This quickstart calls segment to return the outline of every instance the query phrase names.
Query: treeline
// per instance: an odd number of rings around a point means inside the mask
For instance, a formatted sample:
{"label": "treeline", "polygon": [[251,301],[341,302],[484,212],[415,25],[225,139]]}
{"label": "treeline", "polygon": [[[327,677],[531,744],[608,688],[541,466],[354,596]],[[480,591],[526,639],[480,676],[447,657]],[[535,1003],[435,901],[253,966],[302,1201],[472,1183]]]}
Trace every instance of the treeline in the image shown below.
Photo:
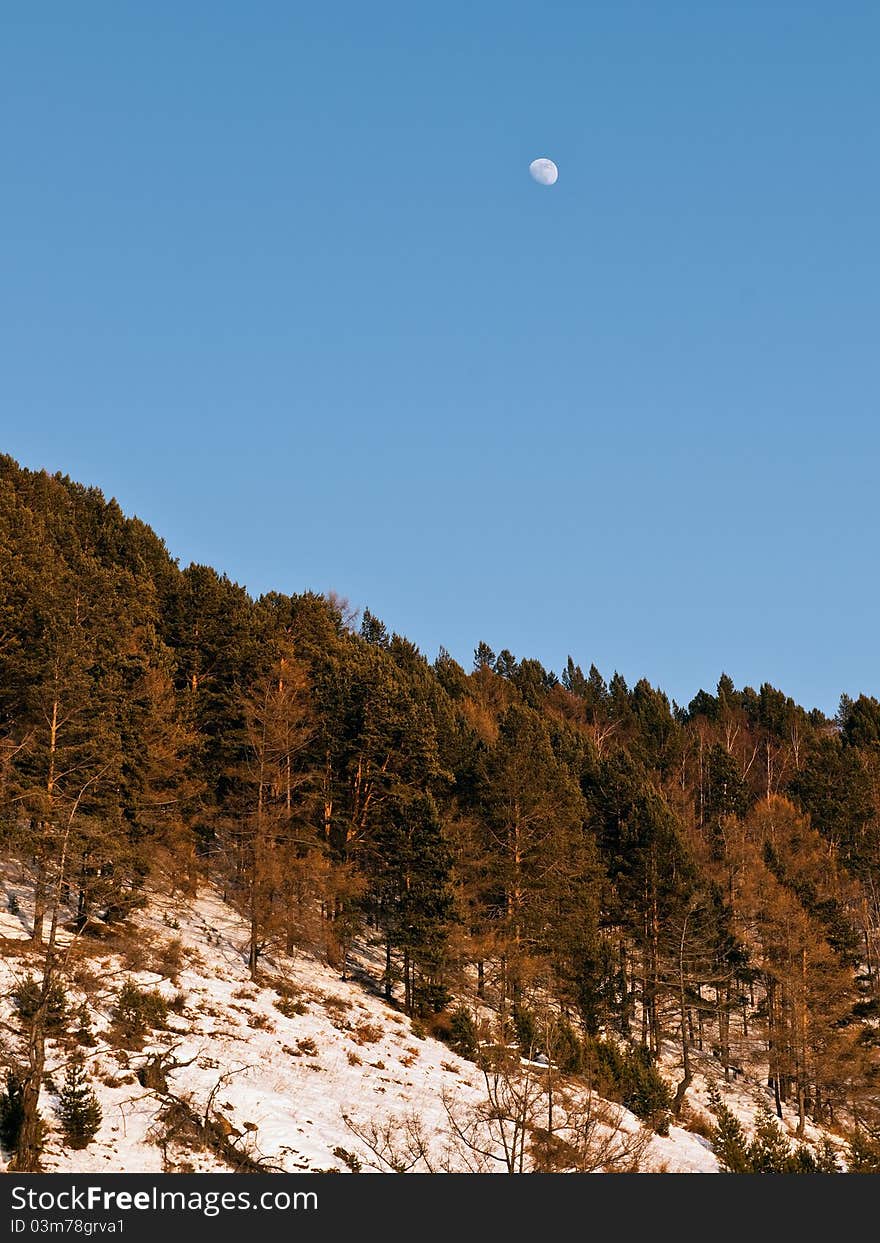
{"label": "treeline", "polygon": [[682,708],[644,680],[633,685],[569,661],[561,675],[480,642],[468,671],[443,651],[433,663],[367,610],[356,625],[343,603],[313,594],[250,596],[209,566],[178,567],[157,535],[97,491],[0,459],[0,814],[5,847],[34,877],[33,936],[54,962],[59,921],[85,932],[127,917],[143,900],[148,876],[187,891],[204,875],[219,883],[248,920],[251,971],[272,948],[319,944],[344,974],[353,938],[367,934],[383,952],[376,968],[387,995],[421,1017],[445,1011],[453,996],[476,995],[522,1024],[535,1009],[559,1011],[587,1037],[616,1031],[655,1058],[663,1041],[677,1041],[683,1070],[673,1108],[684,1101],[694,1047],[714,1052],[732,1075],[742,1051],[760,1049],[777,1104],[792,1102],[801,1118],[830,1122],[842,1108],[876,1129],[880,996],[880,701],[843,698],[835,720],[804,709],[770,684],[738,690],[727,676]]}

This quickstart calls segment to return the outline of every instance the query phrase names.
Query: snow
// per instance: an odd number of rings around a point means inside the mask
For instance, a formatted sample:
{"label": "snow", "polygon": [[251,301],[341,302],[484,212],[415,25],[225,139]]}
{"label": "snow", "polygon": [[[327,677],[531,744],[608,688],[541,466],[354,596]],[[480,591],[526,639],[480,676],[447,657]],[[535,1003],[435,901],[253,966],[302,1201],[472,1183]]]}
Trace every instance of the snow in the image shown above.
{"label": "snow", "polygon": [[[417,1117],[436,1157],[445,1148],[448,1125],[445,1101],[462,1110],[484,1098],[480,1071],[440,1042],[419,1033],[407,1017],[355,980],[342,981],[333,969],[308,953],[268,958],[259,984],[248,978],[245,924],[212,887],[202,886],[195,900],[154,895],[147,909],[135,916],[149,966],[159,967],[161,945],[180,940],[184,963],[173,983],[158,970],[128,970],[118,953],[96,941],[80,964],[99,974],[91,1008],[97,1045],[85,1051],[93,1086],[103,1109],[103,1123],[95,1139],[85,1150],[68,1151],[57,1129],[57,1098],[45,1088],[40,1108],[50,1127],[43,1163],[49,1172],[157,1172],[165,1168],[157,1138],[160,1101],[137,1082],[136,1072],[150,1053],[169,1052],[180,1066],[168,1079],[176,1096],[188,1095],[203,1113],[210,1097],[242,1149],[285,1171],[345,1171],[347,1154],[356,1153],[368,1169],[369,1152],[346,1124],[344,1114],[361,1128],[371,1122]],[[171,1000],[184,993],[182,1013],[169,1012],[168,1030],[153,1032],[140,1052],[120,1050],[107,1038],[116,994],[126,978]],[[643,1169],[674,1172],[715,1172],[719,1166],[704,1137],[672,1125],[667,1136],[653,1136]],[[10,942],[0,962],[3,1020],[15,1024],[9,990],[37,964],[29,947],[8,947],[29,935],[24,916],[0,914],[0,935]],[[752,1118],[763,1089],[748,1080],[719,1086],[724,1098],[743,1119]],[[167,1153],[174,1167],[200,1171],[230,1168],[208,1150],[170,1146]],[[694,1054],[697,1071],[687,1099],[693,1116],[710,1116],[705,1108],[713,1059]],[[66,1052],[50,1040],[46,1067],[56,1087],[61,1083]],[[23,910],[29,910],[28,895],[7,876],[7,895],[15,893]],[[634,1134],[641,1123],[624,1109],[620,1126]],[[674,1050],[668,1050],[665,1069],[674,1082]],[[74,1007],[84,994],[72,988],[68,997]],[[294,995],[285,1001],[273,982]],[[82,955],[87,944],[84,937],[74,948]]]}

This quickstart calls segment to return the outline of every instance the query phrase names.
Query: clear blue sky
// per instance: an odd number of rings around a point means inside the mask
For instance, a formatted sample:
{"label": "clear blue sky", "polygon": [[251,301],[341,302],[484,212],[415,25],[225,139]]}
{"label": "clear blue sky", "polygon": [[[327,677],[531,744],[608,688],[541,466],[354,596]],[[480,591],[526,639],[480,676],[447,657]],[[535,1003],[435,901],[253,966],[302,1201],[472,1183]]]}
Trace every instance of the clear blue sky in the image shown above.
{"label": "clear blue sky", "polygon": [[[7,4],[0,55],[3,190],[0,202],[0,447],[22,462],[96,484],[154,526],[176,556],[221,567],[253,591],[332,589],[371,609],[433,657],[442,642],[466,666],[479,639],[560,669],[567,657],[655,682],[683,703],[726,670],[739,685],[767,680],[831,712],[841,691],[880,693],[878,514],[880,275],[880,9],[875,0],[516,2],[147,2]],[[528,162],[546,154],[559,164],[559,183],[543,189],[528,178]]]}

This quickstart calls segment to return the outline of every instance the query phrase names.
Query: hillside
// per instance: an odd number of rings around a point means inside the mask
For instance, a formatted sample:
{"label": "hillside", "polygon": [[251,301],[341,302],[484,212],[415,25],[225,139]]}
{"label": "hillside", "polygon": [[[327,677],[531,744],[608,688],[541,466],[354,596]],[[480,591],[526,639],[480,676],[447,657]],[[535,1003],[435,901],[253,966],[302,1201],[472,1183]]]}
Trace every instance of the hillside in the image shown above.
{"label": "hillside", "polygon": [[[366,1135],[372,1122],[386,1132],[386,1156],[405,1151],[404,1126],[415,1118],[429,1145],[427,1159],[414,1162],[413,1169],[474,1167],[450,1152],[446,1099],[461,1114],[485,1098],[480,1070],[375,995],[365,956],[349,982],[310,954],[272,957],[259,984],[247,973],[247,926],[210,886],[202,888],[195,902],[154,895],[127,935],[106,942],[63,936],[72,982],[66,998],[72,1016],[85,1002],[95,1043],[82,1048],[70,1035],[77,1023],[67,1023],[64,1034],[50,1040],[41,1108],[48,1132],[42,1163],[46,1171],[202,1171],[257,1167],[294,1172],[348,1171],[355,1156],[364,1170],[389,1168],[344,1119]],[[87,1149],[71,1150],[58,1125],[58,1089],[73,1051],[81,1047],[103,1115],[101,1128]],[[694,1054],[700,1066],[687,1096],[691,1116],[711,1122],[707,1090],[712,1083],[749,1131],[759,1105],[772,1103],[767,1089],[748,1077],[726,1085],[718,1059]],[[637,1164],[640,1171],[715,1172],[719,1167],[706,1136],[672,1125],[667,1136],[652,1134]],[[24,920],[7,912],[0,918],[2,1021],[8,1033],[23,1026],[10,997],[37,962]],[[169,1000],[167,1022],[140,1040],[121,1035],[112,1021],[118,994],[126,981]],[[226,1158],[186,1127],[174,1138],[174,1124],[164,1117],[168,1093],[191,1102],[197,1113],[213,1118],[234,1148]],[[165,1092],[149,1091],[137,1076],[156,1054],[183,1065],[169,1074]],[[640,1133],[640,1120],[615,1103],[596,1101],[596,1108],[628,1137]],[[28,896],[7,868],[5,905],[20,906]],[[21,1036],[5,1039],[6,1057],[16,1061],[21,1049]],[[796,1121],[789,1110],[785,1129],[792,1139]],[[484,1166],[500,1173],[505,1167],[501,1158]],[[569,1087],[583,1094],[583,1081],[568,1079]],[[810,1127],[809,1139],[816,1142],[823,1132]]]}
{"label": "hillside", "polygon": [[[803,707],[769,682],[737,688],[728,675],[681,707],[643,678],[633,685],[570,659],[559,673],[479,641],[468,671],[441,649],[433,662],[372,612],[314,592],[253,597],[211,566],[178,566],[156,534],[93,489],[0,459],[0,857],[10,870],[11,970],[29,934],[34,968],[4,1062],[12,1077],[0,1099],[8,1150],[24,1171],[45,1165],[38,1111],[53,1080],[52,1041],[77,1041],[73,1008],[59,1027],[56,1000],[87,969],[104,981],[132,977],[124,998],[98,990],[97,1028],[121,1046],[99,1054],[108,1111],[127,1110],[126,1137],[144,1121],[134,1086],[147,1087],[175,1123],[222,1158],[239,1162],[245,1140],[282,1165],[280,1131],[297,1156],[324,1169],[357,1138],[330,1097],[299,1082],[336,1082],[347,1099],[355,1071],[414,1117],[388,1113],[374,1147],[415,1150],[416,1164],[495,1163],[496,1148],[476,1140],[483,1113],[512,1114],[516,1143],[501,1163],[549,1169],[707,1161],[705,1145],[680,1158],[678,1126],[705,1130],[709,1079],[746,1114],[761,1101],[805,1143],[823,1132],[857,1141],[859,1168],[880,1168],[880,700],[842,696],[836,717]],[[274,1107],[231,1145],[211,1111],[259,1078],[242,1064],[217,1086],[243,1041],[201,1055],[191,1042],[244,1031],[286,1100],[316,1094],[325,1110],[301,1127],[327,1136],[317,1147],[289,1138],[289,1105]],[[166,936],[178,926],[186,962],[167,959],[176,1008],[137,990],[149,984],[146,930]],[[144,1072],[166,1087],[128,1082],[143,1064],[127,1065],[154,1028],[182,1046]],[[318,992],[343,998],[382,1038],[332,1026]],[[423,1132],[438,1133],[437,1099],[454,1157],[429,1149]],[[616,1125],[614,1102],[634,1113],[656,1138]],[[808,1172],[813,1156],[804,1148],[793,1172]]]}

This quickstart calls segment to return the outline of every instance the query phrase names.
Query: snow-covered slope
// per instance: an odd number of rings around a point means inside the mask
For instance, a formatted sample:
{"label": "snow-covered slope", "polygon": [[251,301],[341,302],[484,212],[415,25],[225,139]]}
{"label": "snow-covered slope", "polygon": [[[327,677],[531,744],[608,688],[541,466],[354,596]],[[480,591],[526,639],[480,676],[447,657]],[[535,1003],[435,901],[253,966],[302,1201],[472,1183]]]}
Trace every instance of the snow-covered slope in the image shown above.
{"label": "snow-covered slope", "polygon": [[[208,1109],[237,1149],[273,1168],[291,1171],[347,1170],[356,1156],[367,1170],[372,1155],[346,1122],[345,1115],[362,1134],[369,1126],[418,1120],[418,1130],[438,1161],[446,1146],[448,1107],[465,1110],[484,1097],[480,1071],[442,1043],[422,1034],[407,1018],[357,981],[341,981],[337,972],[308,954],[269,959],[259,985],[249,979],[245,959],[246,930],[240,918],[211,887],[202,887],[196,900],[154,896],[148,909],[136,916],[136,934],[127,948],[82,938],[71,951],[69,1002],[73,1008],[88,991],[96,1045],[83,1050],[104,1117],[99,1133],[87,1148],[74,1152],[64,1146],[57,1120],[57,1095],[71,1051],[62,1043],[50,1042],[47,1066],[51,1083],[40,1106],[49,1129],[43,1166],[48,1170],[149,1172],[172,1168],[202,1170],[231,1168],[229,1162],[202,1145],[164,1138],[161,1098],[138,1082],[138,1074],[152,1054],[164,1053],[175,1068],[168,1075],[168,1090],[203,1116]],[[172,1005],[165,1030],[151,1031],[141,1049],[125,1048],[113,1032],[113,1008],[124,981],[161,993]],[[707,1139],[673,1125],[667,1137],[653,1136],[641,1169],[714,1172],[718,1166]],[[17,1024],[10,991],[37,963],[24,943],[28,931],[21,916],[3,913],[0,926],[6,949],[0,961],[0,994],[7,1033]],[[748,1122],[763,1094],[758,1084],[719,1085],[731,1107]],[[713,1059],[697,1058],[698,1072],[688,1098],[693,1117],[704,1112]],[[622,1111],[621,1127],[636,1132],[638,1120]],[[16,1040],[6,1037],[6,1061],[16,1056]],[[16,887],[7,876],[7,895],[15,897]]]}

